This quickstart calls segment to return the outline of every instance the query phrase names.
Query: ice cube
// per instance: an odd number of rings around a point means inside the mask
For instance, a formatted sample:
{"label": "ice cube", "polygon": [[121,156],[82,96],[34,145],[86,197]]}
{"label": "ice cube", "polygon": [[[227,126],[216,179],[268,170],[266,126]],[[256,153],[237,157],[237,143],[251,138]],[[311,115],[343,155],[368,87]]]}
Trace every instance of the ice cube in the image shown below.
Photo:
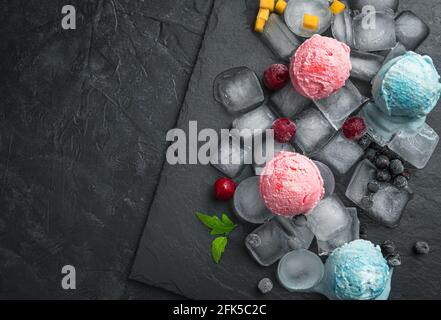
{"label": "ice cube", "polygon": [[424,124],[421,131],[415,136],[408,136],[402,133],[395,135],[388,145],[389,149],[391,150],[404,160],[419,169],[424,168],[427,164],[433,153],[439,141],[439,136],[428,124]]}
{"label": "ice cube", "polygon": [[244,221],[256,224],[261,224],[267,221],[273,217],[273,215],[265,206],[260,196],[259,183],[259,176],[252,176],[242,181],[238,186],[234,194],[234,210],[237,216]]}
{"label": "ice cube", "polygon": [[326,146],[313,156],[315,160],[316,159],[324,163],[329,166],[334,173],[338,176],[343,176],[362,158],[364,154],[364,150],[356,141],[348,139],[340,132],[336,135],[333,138]]}
{"label": "ice cube", "polygon": [[317,240],[318,250],[319,255],[327,255],[333,252],[337,248],[341,246],[346,243],[348,243],[354,240],[359,239],[359,227],[360,223],[357,214],[357,208],[346,208],[349,215],[350,222],[347,227],[340,231],[337,236],[327,241],[323,241]]}
{"label": "ice cube", "polygon": [[362,13],[354,17],[352,22],[354,47],[359,50],[368,52],[385,50],[393,48],[396,44],[395,26],[395,22],[393,13],[389,11],[382,11],[380,12],[372,12]]}
{"label": "ice cube", "polygon": [[269,47],[280,59],[284,60],[289,61],[295,50],[299,47],[301,43],[299,39],[292,33],[286,25],[282,18],[277,15],[273,13],[269,17],[269,19],[265,25],[262,35],[262,39]]}
{"label": "ice cube", "polygon": [[335,188],[335,180],[334,175],[329,167],[325,164],[319,161],[314,161],[314,162],[317,166],[318,167],[324,183],[324,187],[325,193],[324,197],[328,197],[332,195],[333,195]]}
{"label": "ice cube", "polygon": [[333,195],[322,200],[316,206],[307,216],[307,227],[311,230],[318,240],[325,241],[329,240],[333,238],[350,223],[349,215],[345,207],[340,199],[337,195]]}
{"label": "ice cube", "polygon": [[352,67],[351,71],[350,76],[356,79],[368,82],[370,82],[373,78],[378,72],[382,65],[385,57],[375,54],[362,52],[355,50],[351,50],[350,56]]}
{"label": "ice cube", "polygon": [[332,125],[337,131],[342,125],[348,116],[353,113],[356,109],[360,107],[362,103],[366,100],[359,91],[353,84],[350,80],[347,80],[344,86],[330,96],[324,99],[318,100],[314,100],[314,103]]}
{"label": "ice cube", "polygon": [[297,131],[294,140],[295,145],[306,155],[310,155],[324,146],[332,137],[336,131],[329,121],[324,116],[319,110],[314,107],[304,109],[304,111],[295,117],[295,122],[297,126]]}
{"label": "ice cube", "polygon": [[395,11],[397,11],[399,4],[399,0],[349,0],[349,5],[351,9],[357,12],[362,12],[364,6],[372,6],[374,7],[376,11],[381,11],[389,9]]}
{"label": "ice cube", "polygon": [[245,159],[249,151],[248,149],[245,149],[241,146],[239,137],[229,136],[228,139],[221,139],[217,154],[212,155],[210,162],[213,166],[228,177],[233,178],[237,176],[241,173],[245,166]]}
{"label": "ice cube", "polygon": [[[331,11],[329,9],[329,2],[326,0],[298,0],[294,1],[289,1],[284,13],[284,16],[286,24],[293,33],[301,37],[308,38],[315,34],[320,34],[326,31],[329,27],[331,23],[332,15]],[[305,29],[303,24],[304,14],[313,15],[319,17],[319,24],[317,30]]]}
{"label": "ice cube", "polygon": [[293,87],[291,83],[288,83],[285,87],[273,94],[270,99],[271,106],[273,106],[276,112],[281,116],[290,118],[296,115],[303,110],[303,109],[311,104],[311,100],[299,94]]}
{"label": "ice cube", "polygon": [[248,111],[263,103],[264,99],[263,91],[259,80],[253,71],[246,67],[236,67],[223,72],[217,76],[214,82],[214,98],[226,108],[228,112],[235,114]]}
{"label": "ice cube", "polygon": [[284,255],[290,251],[303,248],[308,249],[314,237],[310,230],[305,226],[299,226],[295,225],[292,219],[282,218],[284,217],[276,216],[263,224],[246,237],[245,244],[250,253],[257,262],[263,266],[267,266],[271,265],[280,259]]}
{"label": "ice cube", "polygon": [[383,62],[383,65],[395,58],[405,54],[407,51],[407,50],[404,46],[404,45],[399,42],[397,42],[397,43],[388,53],[386,57]]}
{"label": "ice cube", "polygon": [[[238,130],[241,137],[245,139],[249,139],[250,137],[259,133],[264,133],[265,130],[271,128],[273,123],[276,119],[276,117],[270,109],[265,105],[259,107],[242,115],[241,117],[237,118],[233,121],[232,128]],[[255,132],[254,130],[259,130]]]}
{"label": "ice cube", "polygon": [[277,276],[281,285],[289,291],[294,292],[306,292],[313,291],[314,287],[320,283],[324,275],[324,265],[318,256],[312,252],[307,250],[296,250],[288,253],[280,260],[277,271]]}
{"label": "ice cube", "polygon": [[388,227],[394,227],[398,224],[404,210],[408,202],[411,198],[412,193],[410,189],[400,189],[389,183],[385,182],[379,182],[380,189],[375,193],[371,195],[371,206],[367,206],[366,202],[362,201],[364,197],[368,196],[369,192],[366,185],[371,181],[375,180],[377,169],[369,160],[364,160],[359,165],[355,171],[346,191],[346,196],[358,206],[365,211],[367,215]]}
{"label": "ice cube", "polygon": [[430,30],[426,23],[412,12],[410,11],[403,11],[396,17],[395,22],[395,28],[397,40],[404,45],[407,50],[413,51],[426,39],[430,32]]}
{"label": "ice cube", "polygon": [[[291,144],[287,143],[281,143],[274,140],[267,136],[265,139],[263,139],[261,144],[256,144],[253,153],[253,164],[254,170],[256,175],[260,175],[262,170],[269,161],[274,158],[275,155],[281,151],[289,151],[294,152],[295,150]],[[268,143],[270,139],[273,143],[272,151]]]}
{"label": "ice cube", "polygon": [[[351,12],[346,5],[346,9],[341,13],[334,16],[332,20],[331,28],[333,37],[339,41],[344,43],[351,47],[353,46],[353,42],[352,19]],[[346,1],[343,2],[347,5]]]}

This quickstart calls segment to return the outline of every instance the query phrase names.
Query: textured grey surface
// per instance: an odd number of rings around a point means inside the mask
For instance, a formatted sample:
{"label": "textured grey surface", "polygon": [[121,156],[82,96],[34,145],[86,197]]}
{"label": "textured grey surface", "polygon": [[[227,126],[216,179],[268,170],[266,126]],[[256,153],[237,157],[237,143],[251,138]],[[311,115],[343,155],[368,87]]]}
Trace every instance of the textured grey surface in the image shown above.
{"label": "textured grey surface", "polygon": [[[173,294],[127,280],[129,272],[163,162],[166,131],[174,126],[200,45],[211,5],[207,0],[90,0],[64,1],[10,0],[2,2],[0,10],[0,37],[1,41],[0,78],[0,298],[76,298],[80,299],[137,298],[176,298]],[[76,266],[78,290],[66,291],[61,289],[61,267],[66,264]],[[77,30],[61,30],[61,7],[72,3],[77,9]]]}
{"label": "textured grey surface", "polygon": [[[215,265],[210,258],[210,245],[212,238],[207,231],[194,217],[194,212],[198,210],[213,214],[225,211],[232,213],[230,204],[215,202],[211,196],[212,184],[220,174],[212,167],[199,165],[175,166],[165,165],[155,199],[142,237],[131,277],[137,280],[152,284],[192,298],[209,298],[222,299],[281,298],[286,299],[319,298],[319,296],[308,294],[292,294],[285,291],[275,281],[275,287],[271,294],[264,296],[258,293],[256,286],[259,280],[265,276],[275,280],[275,266],[268,268],[259,267],[244,250],[243,239],[252,227],[243,224],[233,233],[220,265]],[[251,30],[257,8],[257,0],[217,0],[209,22],[208,29],[198,61],[196,65],[179,119],[178,127],[187,128],[189,120],[198,120],[199,128],[228,128],[233,120],[212,97],[212,82],[217,74],[229,68],[244,65],[251,68],[260,74],[267,65],[277,60]],[[426,168],[416,173],[411,182],[416,194],[407,209],[399,227],[392,230],[379,226],[362,216],[361,220],[367,224],[369,239],[378,243],[386,239],[394,240],[402,254],[403,265],[395,269],[391,299],[441,298],[441,266],[440,235],[441,221],[439,214],[441,205],[440,176],[441,156],[438,148]],[[425,20],[433,32],[418,51],[430,55],[441,71],[441,53],[439,49],[441,34],[441,0],[421,1],[402,0],[400,10],[410,9]],[[427,256],[416,256],[411,252],[415,240],[427,240],[433,250]],[[429,124],[441,134],[441,111],[438,107],[429,117]],[[240,180],[252,173],[249,169],[241,175]]]}

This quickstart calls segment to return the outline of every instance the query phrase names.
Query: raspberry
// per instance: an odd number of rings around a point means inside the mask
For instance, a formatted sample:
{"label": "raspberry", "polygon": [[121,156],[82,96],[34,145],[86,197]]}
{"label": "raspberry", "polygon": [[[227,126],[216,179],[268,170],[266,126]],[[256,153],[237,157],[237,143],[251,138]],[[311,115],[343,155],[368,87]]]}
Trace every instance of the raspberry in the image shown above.
{"label": "raspberry", "polygon": [[357,140],[364,136],[367,131],[367,127],[363,118],[356,116],[347,119],[344,123],[342,127],[342,131],[344,135],[347,139],[356,140]]}
{"label": "raspberry", "polygon": [[273,122],[273,126],[272,127],[274,131],[274,136],[275,140],[281,143],[286,143],[291,141],[294,137],[296,133],[296,126],[294,122],[290,119],[288,118],[279,118]]}
{"label": "raspberry", "polygon": [[220,178],[218,179],[217,179],[214,185],[214,194],[215,198],[219,200],[226,201],[232,198],[234,194],[236,187],[236,183],[232,180],[228,178]]}
{"label": "raspberry", "polygon": [[264,70],[263,81],[265,85],[269,90],[276,91],[280,89],[285,86],[289,79],[289,71],[288,67],[282,64],[272,64],[265,71]]}

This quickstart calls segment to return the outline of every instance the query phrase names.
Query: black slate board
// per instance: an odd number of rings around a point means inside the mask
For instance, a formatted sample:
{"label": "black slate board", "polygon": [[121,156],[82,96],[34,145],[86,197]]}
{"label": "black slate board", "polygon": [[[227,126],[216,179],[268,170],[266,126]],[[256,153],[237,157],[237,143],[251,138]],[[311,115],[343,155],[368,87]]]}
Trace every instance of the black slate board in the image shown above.
{"label": "black slate board", "polygon": [[[271,295],[261,296],[256,289],[256,283],[263,277],[269,277],[275,280],[275,266],[264,268],[257,265],[246,252],[243,244],[244,236],[255,227],[243,224],[233,233],[220,265],[213,264],[210,254],[210,245],[212,238],[194,216],[196,209],[208,213],[232,212],[230,205],[214,201],[211,195],[213,181],[221,175],[211,166],[195,165],[173,166],[166,164],[163,170],[155,199],[138,250],[130,278],[173,291],[190,298],[201,299],[294,299],[321,298],[313,294],[292,294],[282,289],[277,283]],[[194,71],[180,116],[178,127],[186,129],[190,120],[197,120],[200,128],[229,128],[233,118],[212,98],[212,83],[217,74],[228,68],[245,65],[261,74],[266,65],[277,62],[271,53],[251,30],[259,1],[247,0],[218,0],[215,4],[201,51]],[[428,166],[423,170],[416,173],[412,180],[416,195],[408,207],[399,227],[393,230],[384,228],[361,216],[361,220],[368,226],[369,239],[378,243],[386,239],[394,240],[402,254],[403,266],[395,269],[391,299],[408,298],[441,298],[441,258],[440,243],[441,239],[439,209],[441,202],[441,176],[439,172],[441,156],[438,148]],[[402,0],[401,10],[408,9],[413,10],[429,24],[433,33],[418,51],[431,55],[437,66],[441,69],[441,54],[438,47],[441,31],[437,16],[441,9],[441,4],[436,1],[425,2],[424,6],[409,0]],[[427,240],[433,248],[429,256],[416,256],[412,254],[412,245],[417,240]],[[436,109],[430,116],[429,123],[437,132],[441,132],[441,110]],[[252,174],[248,168],[237,181]]]}

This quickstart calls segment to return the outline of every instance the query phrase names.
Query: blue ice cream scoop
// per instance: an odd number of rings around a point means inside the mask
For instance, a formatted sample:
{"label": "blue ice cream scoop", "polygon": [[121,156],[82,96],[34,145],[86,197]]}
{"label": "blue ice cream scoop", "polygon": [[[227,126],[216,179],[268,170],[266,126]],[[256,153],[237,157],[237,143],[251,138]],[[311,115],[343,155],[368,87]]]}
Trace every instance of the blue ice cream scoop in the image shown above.
{"label": "blue ice cream scoop", "polygon": [[375,103],[380,109],[384,113],[390,116],[407,117],[412,119],[426,117],[431,110],[435,107],[440,97],[441,91],[440,76],[434,66],[432,59],[428,56],[422,56],[416,53],[410,51],[403,55],[391,60],[382,67],[374,79],[373,82],[372,92]]}
{"label": "blue ice cream scoop", "polygon": [[390,281],[391,271],[381,252],[380,248],[369,241],[363,240],[356,240],[336,249],[329,257],[325,265],[325,275],[328,289],[337,299],[346,300],[362,300],[387,299],[390,291]]}

